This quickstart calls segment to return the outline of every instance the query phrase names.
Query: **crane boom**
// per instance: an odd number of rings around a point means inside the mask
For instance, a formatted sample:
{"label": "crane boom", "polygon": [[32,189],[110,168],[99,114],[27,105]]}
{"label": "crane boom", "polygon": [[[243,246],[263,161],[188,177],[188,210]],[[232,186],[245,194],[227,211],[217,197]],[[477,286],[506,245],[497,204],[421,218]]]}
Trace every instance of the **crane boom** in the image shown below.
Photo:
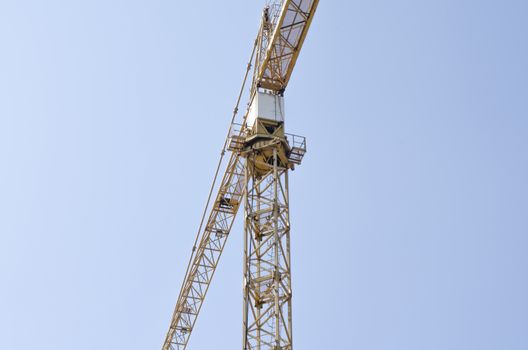
{"label": "crane boom", "polygon": [[185,349],[209,287],[215,272],[243,196],[244,159],[233,153],[230,158],[207,222],[199,240],[198,246],[193,247],[193,256],[178,299],[170,326],[162,350],[181,350]]}

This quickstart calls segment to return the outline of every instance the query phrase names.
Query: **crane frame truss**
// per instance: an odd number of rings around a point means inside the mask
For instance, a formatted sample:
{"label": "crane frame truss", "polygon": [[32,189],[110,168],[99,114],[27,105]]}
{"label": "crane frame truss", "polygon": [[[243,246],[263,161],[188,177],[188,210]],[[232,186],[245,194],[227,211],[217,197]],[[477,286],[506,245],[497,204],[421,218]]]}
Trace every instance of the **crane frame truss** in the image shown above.
{"label": "crane frame truss", "polygon": [[265,152],[255,151],[249,153],[246,163],[246,182],[244,260],[244,307],[243,312],[244,350],[292,350],[292,328],[290,236],[288,181],[288,164],[282,165],[278,154],[284,151],[282,142],[272,142]]}

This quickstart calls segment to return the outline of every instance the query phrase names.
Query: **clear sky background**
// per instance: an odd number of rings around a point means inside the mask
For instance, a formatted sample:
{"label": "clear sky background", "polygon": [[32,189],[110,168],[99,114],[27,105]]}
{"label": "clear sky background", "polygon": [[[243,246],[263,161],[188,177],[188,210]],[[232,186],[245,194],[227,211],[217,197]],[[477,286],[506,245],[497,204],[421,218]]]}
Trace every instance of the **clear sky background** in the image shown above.
{"label": "clear sky background", "polygon": [[[291,177],[295,349],[426,350],[528,350],[528,3],[524,0],[342,1],[322,0],[286,95],[288,131],[308,136],[309,154]],[[83,350],[159,350],[165,336],[242,76],[259,23],[263,0],[201,1],[117,1],[0,0],[0,349]],[[194,333],[189,349],[240,349],[242,336],[242,229],[237,222]]]}

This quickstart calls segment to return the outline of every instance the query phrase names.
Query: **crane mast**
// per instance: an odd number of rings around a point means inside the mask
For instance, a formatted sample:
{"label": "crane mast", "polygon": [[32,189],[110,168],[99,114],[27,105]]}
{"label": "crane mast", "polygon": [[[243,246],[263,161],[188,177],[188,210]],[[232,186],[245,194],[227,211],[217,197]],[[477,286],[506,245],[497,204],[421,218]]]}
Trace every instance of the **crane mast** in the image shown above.
{"label": "crane mast", "polygon": [[[285,133],[283,96],[317,7],[319,0],[275,0],[264,9],[261,24],[235,109],[213,185],[198,233],[170,325],[162,350],[182,350],[186,348],[240,206],[244,202],[244,217],[243,350],[292,350],[292,304],[290,244],[289,195],[288,172],[300,164],[306,151],[306,142],[304,137]],[[240,102],[251,68],[253,72],[247,109],[240,123],[235,123]],[[213,196],[214,185],[226,152],[229,158],[215,196]]]}

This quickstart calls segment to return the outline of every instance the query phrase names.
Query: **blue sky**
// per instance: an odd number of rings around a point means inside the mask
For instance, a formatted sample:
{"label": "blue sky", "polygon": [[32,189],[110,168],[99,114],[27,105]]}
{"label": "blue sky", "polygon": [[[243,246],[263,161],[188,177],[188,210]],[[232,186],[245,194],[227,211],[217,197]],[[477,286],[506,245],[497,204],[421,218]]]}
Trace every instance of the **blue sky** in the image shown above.
{"label": "blue sky", "polygon": [[[291,193],[295,345],[297,349],[424,350],[523,350],[528,348],[528,255],[528,91],[527,2],[519,0],[367,1],[322,1],[285,97],[289,132],[307,136],[309,152],[303,164],[291,175]],[[257,30],[263,1],[67,1],[1,0],[0,13],[0,349],[49,349],[159,349],[163,341],[248,57]],[[242,282],[242,226],[237,222],[189,346],[193,349],[241,348]]]}

